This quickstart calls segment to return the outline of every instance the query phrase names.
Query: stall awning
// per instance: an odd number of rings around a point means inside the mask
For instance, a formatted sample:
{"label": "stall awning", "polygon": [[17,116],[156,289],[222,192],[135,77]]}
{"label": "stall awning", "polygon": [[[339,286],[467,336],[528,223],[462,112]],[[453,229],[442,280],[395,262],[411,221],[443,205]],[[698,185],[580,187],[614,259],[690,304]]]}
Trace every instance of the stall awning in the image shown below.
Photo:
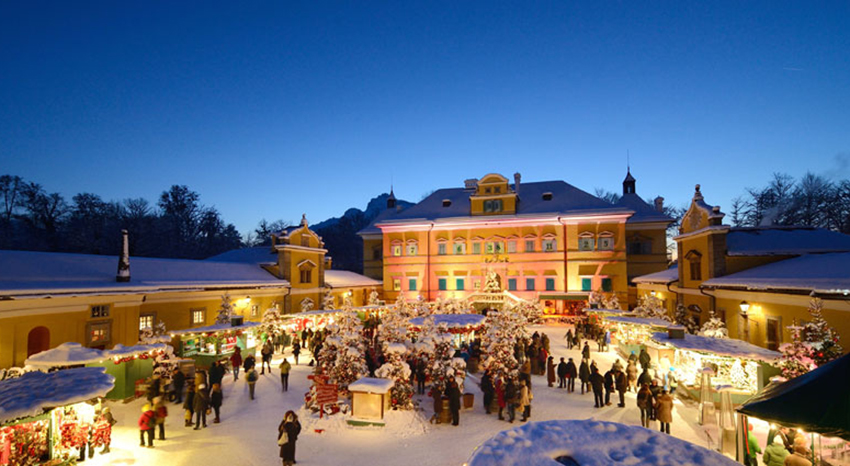
{"label": "stall awning", "polygon": [[850,442],[850,393],[847,389],[848,375],[850,371],[850,353],[808,373],[777,385],[770,385],[738,409],[739,412],[764,420],[786,426],[799,428],[805,431],[818,433],[825,436],[839,437]]}
{"label": "stall awning", "polygon": [[553,300],[576,301],[585,301],[589,298],[587,294],[579,294],[557,293],[550,292],[548,293],[542,293],[538,296],[540,300]]}

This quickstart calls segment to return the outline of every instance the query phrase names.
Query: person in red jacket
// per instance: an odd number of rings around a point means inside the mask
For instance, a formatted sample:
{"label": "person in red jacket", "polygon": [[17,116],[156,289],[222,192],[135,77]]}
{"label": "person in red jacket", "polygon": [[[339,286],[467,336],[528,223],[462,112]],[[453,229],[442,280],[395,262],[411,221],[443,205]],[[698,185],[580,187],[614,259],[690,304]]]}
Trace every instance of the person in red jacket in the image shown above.
{"label": "person in red jacket", "polygon": [[243,360],[241,354],[241,349],[237,346],[234,353],[230,358],[231,363],[234,377],[234,381],[238,380],[239,370],[243,363]]}
{"label": "person in red jacket", "polygon": [[154,405],[153,407],[155,411],[156,415],[156,424],[158,427],[159,434],[158,439],[161,441],[167,440],[165,438],[165,420],[168,415],[168,411],[162,398],[160,397],[155,397],[153,401]]}
{"label": "person in red jacket", "polygon": [[156,424],[156,414],[151,404],[146,402],[142,408],[142,413],[138,421],[138,425],[140,430],[140,447],[145,447],[145,435],[147,435],[147,448],[153,448],[154,429]]}

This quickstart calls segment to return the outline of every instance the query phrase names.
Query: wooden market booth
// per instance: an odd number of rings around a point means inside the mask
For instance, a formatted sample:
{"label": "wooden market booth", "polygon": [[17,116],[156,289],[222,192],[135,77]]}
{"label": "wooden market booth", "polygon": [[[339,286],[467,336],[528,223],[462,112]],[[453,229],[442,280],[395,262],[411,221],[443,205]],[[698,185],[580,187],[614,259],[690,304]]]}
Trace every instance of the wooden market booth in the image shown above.
{"label": "wooden market booth", "polygon": [[229,324],[219,324],[169,332],[171,336],[180,340],[177,350],[180,357],[193,359],[196,367],[204,369],[209,368],[214,361],[229,359],[234,352],[236,347],[240,347],[243,358],[250,354],[255,354],[259,341],[257,333],[260,322],[242,322],[235,320]]}
{"label": "wooden market booth", "polygon": [[[445,331],[453,336],[454,344],[455,348],[459,348],[462,343],[468,343],[475,339],[476,333],[482,330],[487,317],[480,314],[432,314],[433,324],[439,328],[444,327]],[[419,332],[425,323],[425,317],[417,317],[409,320],[412,332]]]}
{"label": "wooden market booth", "polygon": [[651,337],[653,333],[665,330],[674,324],[663,319],[628,316],[608,313],[602,315],[603,324],[611,333],[612,343],[616,342],[618,352],[625,358],[632,354],[638,355],[645,348],[654,361],[660,362],[665,358],[673,357],[673,351],[652,341]]}

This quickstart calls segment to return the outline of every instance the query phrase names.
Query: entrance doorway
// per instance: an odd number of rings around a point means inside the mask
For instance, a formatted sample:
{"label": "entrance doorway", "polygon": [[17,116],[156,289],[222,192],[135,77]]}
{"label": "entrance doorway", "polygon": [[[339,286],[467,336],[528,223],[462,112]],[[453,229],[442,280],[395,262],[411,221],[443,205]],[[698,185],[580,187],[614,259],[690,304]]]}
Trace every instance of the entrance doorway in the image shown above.
{"label": "entrance doorway", "polygon": [[28,357],[46,350],[50,348],[50,330],[43,326],[32,328],[28,335],[27,356]]}

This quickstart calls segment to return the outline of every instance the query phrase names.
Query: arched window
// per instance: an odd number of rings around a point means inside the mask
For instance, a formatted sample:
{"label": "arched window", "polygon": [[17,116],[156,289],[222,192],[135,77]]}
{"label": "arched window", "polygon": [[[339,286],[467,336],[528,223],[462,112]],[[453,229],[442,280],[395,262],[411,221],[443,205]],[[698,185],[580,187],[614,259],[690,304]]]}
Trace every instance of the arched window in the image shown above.
{"label": "arched window", "polygon": [[43,326],[32,328],[28,335],[27,356],[28,357],[46,350],[50,348],[50,334],[49,329]]}

